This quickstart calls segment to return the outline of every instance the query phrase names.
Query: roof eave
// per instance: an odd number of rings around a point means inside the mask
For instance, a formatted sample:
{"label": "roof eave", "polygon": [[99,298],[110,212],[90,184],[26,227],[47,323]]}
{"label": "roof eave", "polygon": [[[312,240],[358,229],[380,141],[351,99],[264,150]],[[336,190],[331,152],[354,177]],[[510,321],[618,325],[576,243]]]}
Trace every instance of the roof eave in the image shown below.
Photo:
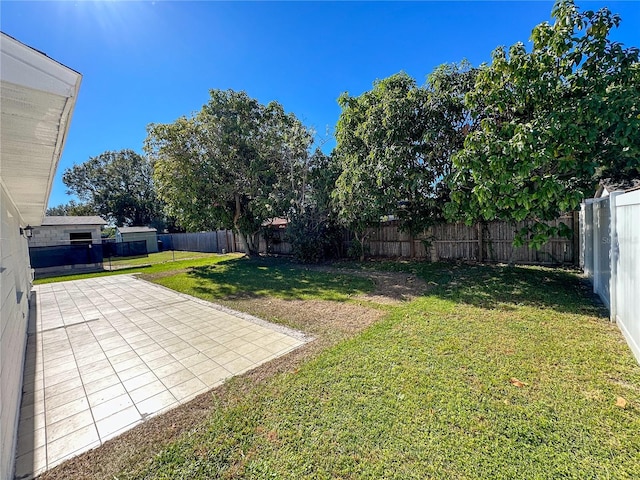
{"label": "roof eave", "polygon": [[[53,182],[66,141],[82,78],[81,74],[10,36],[0,32],[1,78],[0,85],[4,91],[3,96],[12,106],[5,110],[3,101],[2,113],[4,128],[2,156],[0,164],[0,172],[4,189],[20,215],[21,224],[41,225],[52,189]],[[29,108],[38,99],[46,99],[46,103],[57,102],[56,108],[46,110],[47,117],[35,117]],[[29,128],[21,129],[23,125],[46,128],[53,134],[45,144]],[[40,148],[38,157],[29,154],[29,149]],[[36,186],[30,192],[25,185],[26,179]],[[29,98],[26,108],[19,101],[24,98]],[[18,118],[8,112],[19,112]],[[18,133],[12,133],[11,126]],[[38,103],[39,107],[45,104]]]}

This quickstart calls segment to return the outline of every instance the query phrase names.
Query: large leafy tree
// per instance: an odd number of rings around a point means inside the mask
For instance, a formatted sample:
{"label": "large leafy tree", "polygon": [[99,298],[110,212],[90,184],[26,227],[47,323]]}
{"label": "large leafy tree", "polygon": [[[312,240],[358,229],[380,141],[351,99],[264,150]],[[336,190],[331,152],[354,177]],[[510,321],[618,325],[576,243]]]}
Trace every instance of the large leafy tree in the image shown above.
{"label": "large leafy tree", "polygon": [[67,203],[48,208],[46,212],[46,216],[92,216],[100,214],[92,204],[84,203],[79,203],[73,200],[72,200]]}
{"label": "large leafy tree", "polygon": [[569,232],[568,227],[550,228],[542,222],[557,218],[561,212],[576,209],[583,198],[592,194],[598,181],[605,180],[622,181],[640,175],[640,68],[637,48],[626,48],[608,38],[611,31],[621,20],[607,9],[580,12],[571,0],[561,0],[553,8],[554,23],[540,23],[532,32],[532,48],[529,52],[521,42],[507,49],[500,47],[493,52],[491,65],[481,68],[474,90],[467,96],[468,108],[481,118],[481,127],[467,137],[464,148],[454,158],[456,172],[452,177],[452,202],[448,207],[449,216],[469,221],[500,219],[515,222],[531,219],[533,225],[520,232],[519,243],[527,241],[533,246],[540,246],[553,234]]}
{"label": "large leafy tree", "polygon": [[340,173],[340,165],[336,160],[334,155],[326,155],[318,148],[309,158],[308,166],[305,176],[305,199],[301,207],[290,215],[287,235],[292,247],[292,252],[298,261],[313,263],[342,255],[342,246],[343,230],[337,220],[334,209],[332,195],[335,188],[335,183]]}
{"label": "large leafy tree", "polygon": [[169,212],[189,231],[223,227],[235,229],[248,255],[256,251],[256,235],[265,219],[286,215],[304,203],[304,174],[308,157],[308,149],[312,139],[310,133],[293,114],[286,114],[280,104],[272,102],[265,106],[243,92],[211,90],[209,100],[198,113],[189,118],[183,117],[170,124],[153,124],[149,126],[145,148],[156,164],[154,176],[160,197],[166,202]]}
{"label": "large leafy tree", "polygon": [[427,84],[421,88],[408,74],[400,73],[375,83],[373,89],[357,97],[344,94],[339,98],[342,111],[338,124],[336,155],[342,165],[342,172],[336,183],[335,197],[340,219],[353,230],[358,241],[367,227],[379,223],[381,216],[393,214],[399,218],[403,229],[416,232],[443,218],[442,208],[449,193],[446,179],[451,171],[451,155],[463,146],[464,137],[473,126],[473,119],[464,106],[464,96],[472,87],[477,72],[464,62],[458,65],[446,65],[439,67],[429,76]]}
{"label": "large leafy tree", "polygon": [[131,150],[108,151],[65,170],[62,180],[68,188],[68,193],[74,194],[81,200],[92,206],[97,213],[118,225],[148,225],[156,223],[162,216],[162,206],[156,195],[152,177],[153,167],[148,159]]}

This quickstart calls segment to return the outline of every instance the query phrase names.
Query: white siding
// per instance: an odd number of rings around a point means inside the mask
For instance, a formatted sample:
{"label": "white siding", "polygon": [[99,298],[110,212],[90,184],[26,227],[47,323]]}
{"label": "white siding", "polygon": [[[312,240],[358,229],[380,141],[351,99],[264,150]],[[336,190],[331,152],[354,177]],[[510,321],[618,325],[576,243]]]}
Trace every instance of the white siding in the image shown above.
{"label": "white siding", "polygon": [[0,435],[1,439],[0,462],[0,479],[10,479],[13,469],[18,418],[20,407],[28,315],[28,300],[31,287],[31,270],[29,266],[28,247],[26,238],[20,236],[20,218],[17,210],[7,194],[2,183],[0,183],[1,196],[0,209],[1,220],[0,229],[0,330]]}

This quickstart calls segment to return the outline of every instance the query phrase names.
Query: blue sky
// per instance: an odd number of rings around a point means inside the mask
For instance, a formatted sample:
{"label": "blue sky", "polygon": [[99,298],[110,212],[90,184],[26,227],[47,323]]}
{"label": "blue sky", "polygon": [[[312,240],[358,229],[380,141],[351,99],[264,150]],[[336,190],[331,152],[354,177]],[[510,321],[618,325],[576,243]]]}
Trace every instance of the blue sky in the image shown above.
{"label": "blue sky", "polygon": [[[553,1],[521,2],[282,2],[171,2],[87,1],[40,2],[3,0],[0,5],[0,29],[84,75],[67,142],[57,173],[49,203],[50,207],[71,200],[61,179],[64,169],[108,150],[132,149],[141,152],[147,124],[171,122],[182,115],[190,115],[207,102],[209,88],[243,90],[263,103],[276,100],[323,136],[332,132],[341,111],[335,99],[345,90],[355,96],[371,88],[374,81],[404,70],[421,84],[436,65],[467,59],[475,66],[488,61],[494,47],[528,41],[533,26],[549,19]],[[622,15],[623,23],[612,37],[628,46],[640,46],[640,2],[577,2],[582,9],[595,9],[605,6]],[[331,141],[324,146],[326,151],[335,144]]]}

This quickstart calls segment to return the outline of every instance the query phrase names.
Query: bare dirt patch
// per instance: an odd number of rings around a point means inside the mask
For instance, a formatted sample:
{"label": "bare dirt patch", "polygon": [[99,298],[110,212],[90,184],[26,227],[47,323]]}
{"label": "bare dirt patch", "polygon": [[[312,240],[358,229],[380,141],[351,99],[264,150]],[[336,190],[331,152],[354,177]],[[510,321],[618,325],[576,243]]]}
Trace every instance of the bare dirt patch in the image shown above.
{"label": "bare dirt patch", "polygon": [[315,356],[324,349],[356,334],[382,317],[385,310],[350,302],[286,300],[270,298],[252,298],[219,302],[225,306],[304,331],[314,337],[313,341],[287,355],[262,365],[231,382],[199,396],[188,403],[166,413],[148,420],[142,424],[94,449],[74,458],[43,474],[38,478],[47,479],[114,479],[119,472],[134,471],[146,464],[161,450],[180,436],[204,423],[214,407],[213,397],[217,404],[232,404],[252,389],[279,373],[294,371],[303,362]]}
{"label": "bare dirt patch", "polygon": [[311,267],[310,269],[331,273],[352,275],[364,277],[372,280],[375,286],[373,291],[359,297],[359,298],[383,304],[395,304],[411,300],[426,293],[430,287],[425,281],[413,274],[397,272],[388,272],[366,271],[347,269],[338,269],[330,267]]}

